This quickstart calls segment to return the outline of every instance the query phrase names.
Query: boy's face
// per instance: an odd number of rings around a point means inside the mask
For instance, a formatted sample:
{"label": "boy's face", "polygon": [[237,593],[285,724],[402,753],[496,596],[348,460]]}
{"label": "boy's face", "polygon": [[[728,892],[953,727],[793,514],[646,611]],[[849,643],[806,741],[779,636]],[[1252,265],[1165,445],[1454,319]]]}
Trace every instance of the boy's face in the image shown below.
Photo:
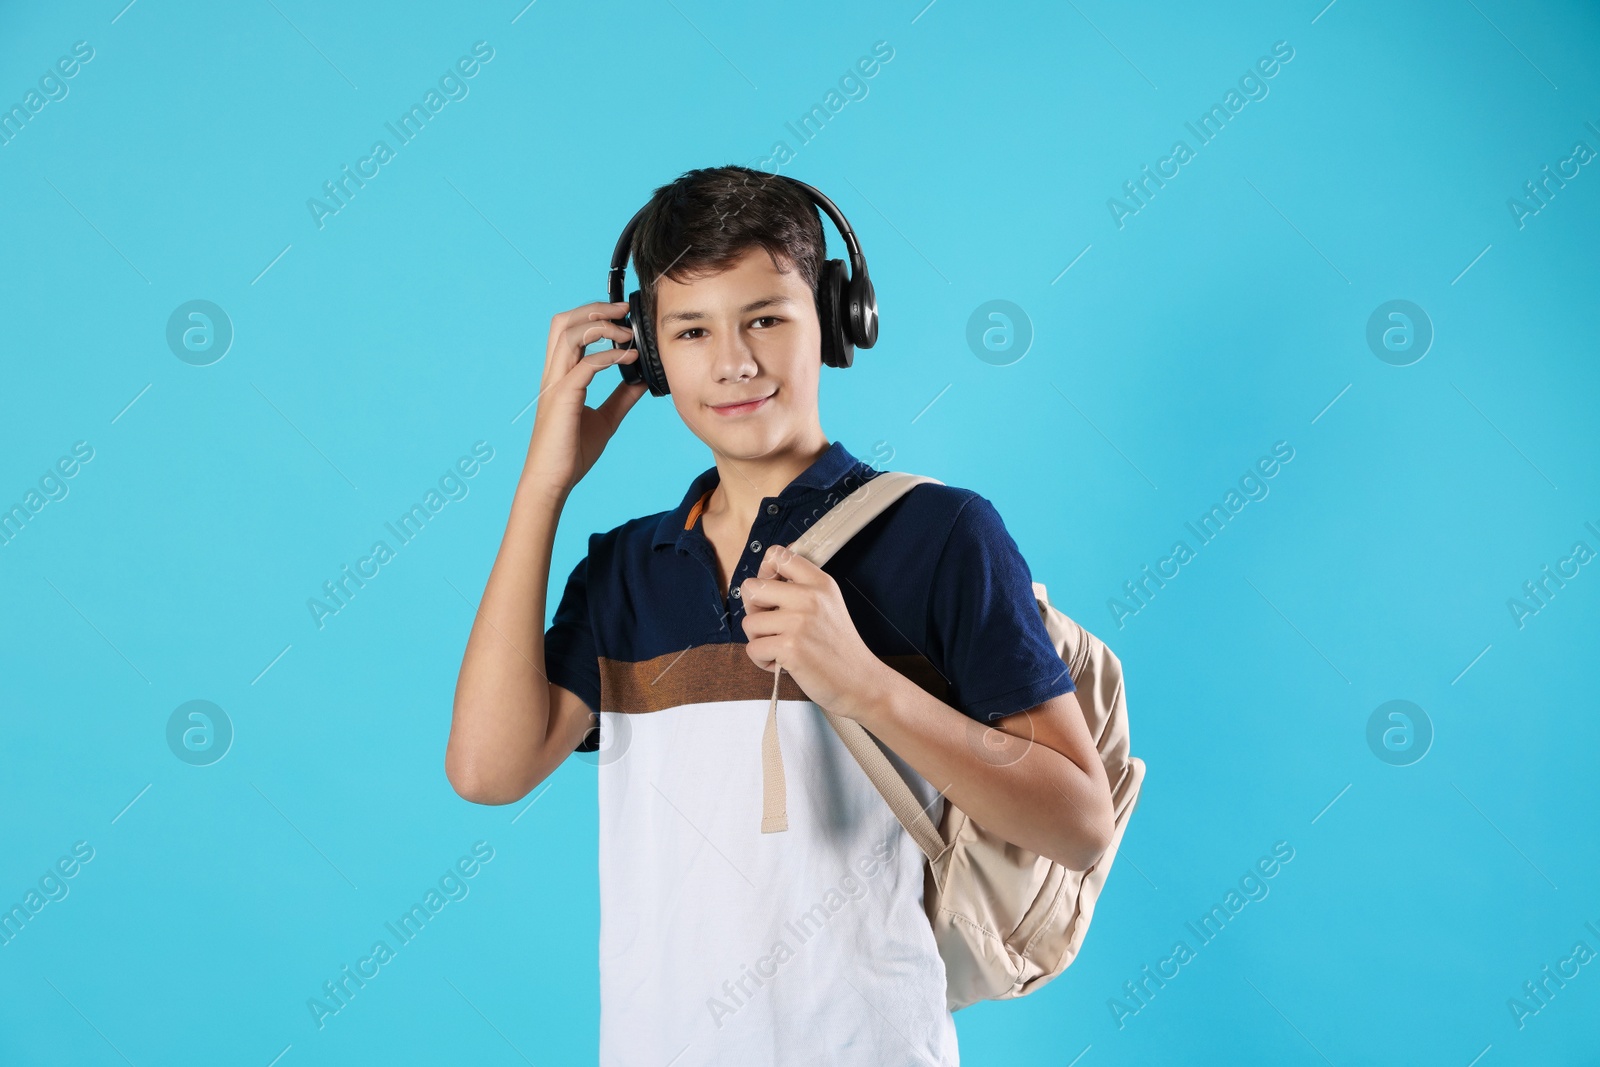
{"label": "boy's face", "polygon": [[[803,439],[819,428],[817,397],[821,362],[819,322],[812,292],[797,270],[780,271],[764,248],[752,245],[727,270],[680,283],[663,276],[656,286],[656,336],[673,403],[689,428],[716,453],[738,459],[757,459]],[[760,404],[732,405],[761,398]]]}

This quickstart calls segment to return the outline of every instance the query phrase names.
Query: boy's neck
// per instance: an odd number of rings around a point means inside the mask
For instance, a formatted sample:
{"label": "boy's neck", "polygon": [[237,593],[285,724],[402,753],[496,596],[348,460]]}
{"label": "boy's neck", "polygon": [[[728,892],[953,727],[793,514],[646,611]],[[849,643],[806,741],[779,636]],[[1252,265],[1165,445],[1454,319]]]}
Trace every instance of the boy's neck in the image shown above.
{"label": "boy's neck", "polygon": [[795,479],[827,452],[832,444],[819,427],[806,444],[782,449],[758,458],[736,458],[713,452],[719,481],[711,493],[705,512],[719,520],[731,520],[736,528],[747,529],[753,524],[762,499],[777,496]]}

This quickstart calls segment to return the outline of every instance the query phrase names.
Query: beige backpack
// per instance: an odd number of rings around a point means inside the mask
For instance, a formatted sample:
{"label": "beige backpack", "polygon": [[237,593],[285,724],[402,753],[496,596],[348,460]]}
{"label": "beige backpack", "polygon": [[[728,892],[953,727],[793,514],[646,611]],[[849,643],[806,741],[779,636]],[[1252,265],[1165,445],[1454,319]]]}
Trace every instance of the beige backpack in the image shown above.
{"label": "beige backpack", "polygon": [[[951,1012],[981,1000],[1015,998],[1035,991],[1069,966],[1081,948],[1098,897],[1139,795],[1145,772],[1144,761],[1132,756],[1121,667],[1118,658],[1098,639],[1049,603],[1044,585],[1035,581],[1032,588],[1047,631],[1074,680],[1078,700],[1110,782],[1116,818],[1110,846],[1088,871],[1076,871],[1007,842],[978,826],[947,801],[938,829],[869,733],[854,720],[822,711],[926,857],[924,903],[947,974],[947,1004]],[[850,493],[788,547],[819,565],[915,484],[939,480],[900,472],[883,472]],[[785,788],[776,717],[779,675],[777,671],[763,738],[764,805],[761,832],[786,831]]]}

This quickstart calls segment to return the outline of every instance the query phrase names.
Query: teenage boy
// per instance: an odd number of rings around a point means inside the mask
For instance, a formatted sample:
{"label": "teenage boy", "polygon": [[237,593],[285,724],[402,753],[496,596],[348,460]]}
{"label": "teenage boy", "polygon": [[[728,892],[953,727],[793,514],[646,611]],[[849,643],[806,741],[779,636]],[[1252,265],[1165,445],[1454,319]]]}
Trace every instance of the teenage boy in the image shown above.
{"label": "teenage boy", "polygon": [[[676,411],[715,459],[672,507],[589,536],[587,556],[572,569],[549,631],[543,630],[553,539],[564,504],[647,386],[621,382],[597,409],[584,403],[597,373],[638,358],[635,348],[583,352],[588,343],[631,341],[626,304],[590,303],[552,318],[531,443],[503,539],[463,656],[445,765],[455,791],[477,804],[513,804],[576,751],[599,751],[600,1061],[606,1067],[959,1064],[954,1020],[945,1005],[945,971],[923,909],[924,858],[819,710],[855,719],[877,739],[938,824],[945,798],[1004,839],[1083,871],[1104,851],[1114,824],[1109,786],[1062,660],[1051,645],[1032,595],[1030,571],[990,501],[969,489],[920,483],[819,568],[784,547],[875,472],[822,430],[818,408],[821,338],[816,292],[826,246],[819,215],[805,191],[781,176],[730,166],[691,171],[656,191],[633,237],[631,252]],[[788,831],[762,834],[762,736],[775,670],[779,671],[779,738],[788,774]]]}

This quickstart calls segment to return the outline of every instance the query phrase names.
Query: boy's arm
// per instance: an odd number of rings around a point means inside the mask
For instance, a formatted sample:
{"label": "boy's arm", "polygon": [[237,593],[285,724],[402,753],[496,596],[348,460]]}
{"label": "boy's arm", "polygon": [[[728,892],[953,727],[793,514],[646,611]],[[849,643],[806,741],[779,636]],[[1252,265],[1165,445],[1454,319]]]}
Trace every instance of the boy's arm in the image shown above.
{"label": "boy's arm", "polygon": [[551,683],[546,673],[544,619],[554,538],[560,515],[571,491],[593,465],[627,413],[647,389],[643,384],[620,382],[597,409],[586,406],[587,389],[599,370],[638,358],[635,349],[608,349],[584,356],[585,345],[604,339],[630,341],[632,333],[611,321],[626,311],[626,305],[595,302],[552,317],[530,445],[504,536],[472,625],[457,683],[445,760],[446,775],[459,796],[480,804],[507,804],[525,796],[581,742],[590,724],[590,708],[571,691]]}
{"label": "boy's arm", "polygon": [[545,666],[544,618],[554,537],[564,500],[542,490],[525,474],[514,499],[504,539],[473,622],[458,680],[445,764],[447,776],[459,796],[479,804],[507,804],[521,798],[552,772],[582,739],[590,724],[589,707],[573,693],[549,682]]}
{"label": "boy's arm", "polygon": [[996,720],[991,729],[967,717],[880,661],[872,683],[859,685],[834,712],[855,719],[943,793],[946,799],[983,827],[1017,846],[1037,852],[1076,871],[1088,870],[1109,845],[1115,818],[1109,784],[1074,691],[1058,695],[1028,710]]}

